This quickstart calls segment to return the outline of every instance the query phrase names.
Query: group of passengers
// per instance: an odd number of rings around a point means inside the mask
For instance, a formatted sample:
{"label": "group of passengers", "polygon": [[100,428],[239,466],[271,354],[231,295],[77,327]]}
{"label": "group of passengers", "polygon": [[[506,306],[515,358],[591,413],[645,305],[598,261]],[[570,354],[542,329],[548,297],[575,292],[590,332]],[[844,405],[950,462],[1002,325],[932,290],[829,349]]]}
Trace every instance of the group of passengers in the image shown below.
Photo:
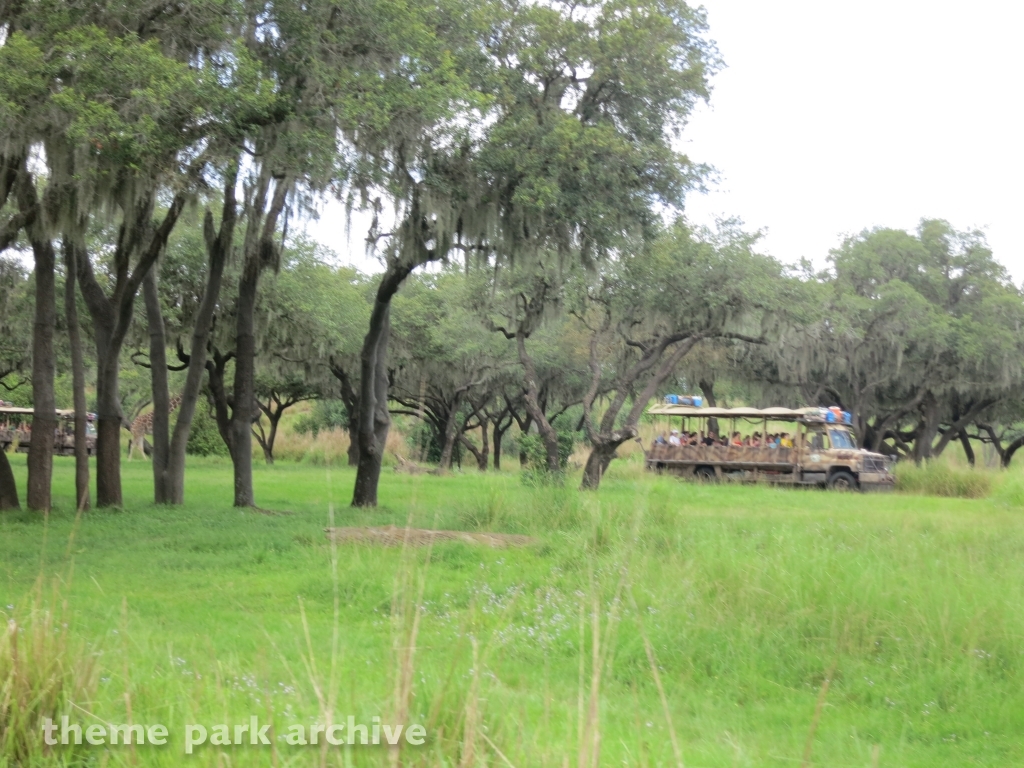
{"label": "group of passengers", "polygon": [[793,447],[793,441],[788,432],[770,433],[763,436],[757,431],[745,437],[738,431],[733,432],[731,437],[724,435],[720,436],[711,431],[706,434],[702,432],[681,432],[677,430],[672,430],[666,440],[664,432],[655,439],[655,444],[675,446],[698,445],[712,446],[717,445],[726,446],[764,448],[772,449]]}

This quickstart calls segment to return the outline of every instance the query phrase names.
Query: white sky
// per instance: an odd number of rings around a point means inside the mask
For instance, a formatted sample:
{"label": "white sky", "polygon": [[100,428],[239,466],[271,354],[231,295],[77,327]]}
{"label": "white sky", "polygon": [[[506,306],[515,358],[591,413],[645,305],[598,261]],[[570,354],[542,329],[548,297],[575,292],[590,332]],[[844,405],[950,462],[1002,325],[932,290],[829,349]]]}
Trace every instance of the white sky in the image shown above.
{"label": "white sky", "polygon": [[[717,217],[739,216],[749,229],[765,229],[764,250],[789,263],[806,256],[819,265],[844,234],[879,225],[912,229],[922,217],[946,218],[957,228],[984,228],[996,256],[1019,282],[1024,279],[1024,245],[1018,224],[1024,205],[1024,90],[1024,47],[1018,40],[1024,25],[1024,4],[986,0],[956,4],[942,0],[824,1],[705,0],[711,36],[716,41],[727,67],[714,78],[711,106],[698,109],[684,135],[684,149],[692,159],[714,165],[719,177],[708,195],[693,194],[686,205],[689,219],[709,224]],[[353,217],[353,242],[346,243],[343,214],[331,206],[320,221],[309,223],[309,233],[365,270],[380,269],[363,255],[360,218]]]}

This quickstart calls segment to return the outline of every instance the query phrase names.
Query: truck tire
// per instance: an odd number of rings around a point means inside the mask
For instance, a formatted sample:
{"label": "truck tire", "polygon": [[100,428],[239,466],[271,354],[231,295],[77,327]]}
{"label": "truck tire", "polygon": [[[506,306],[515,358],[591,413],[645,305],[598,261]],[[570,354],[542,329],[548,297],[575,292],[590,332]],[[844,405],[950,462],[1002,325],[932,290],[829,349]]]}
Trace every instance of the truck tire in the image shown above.
{"label": "truck tire", "polygon": [[716,483],[718,479],[713,467],[703,466],[696,469],[694,474],[696,481],[704,483]]}
{"label": "truck tire", "polygon": [[827,482],[828,489],[839,491],[854,491],[858,489],[857,479],[849,472],[844,470],[840,470],[832,473]]}

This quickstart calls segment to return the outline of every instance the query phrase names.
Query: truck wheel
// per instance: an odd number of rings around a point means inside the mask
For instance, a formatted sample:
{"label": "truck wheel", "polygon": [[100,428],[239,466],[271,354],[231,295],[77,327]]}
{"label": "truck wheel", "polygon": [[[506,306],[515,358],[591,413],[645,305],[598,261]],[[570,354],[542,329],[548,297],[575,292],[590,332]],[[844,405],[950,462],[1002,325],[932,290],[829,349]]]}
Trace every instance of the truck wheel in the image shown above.
{"label": "truck wheel", "polygon": [[857,490],[857,483],[856,479],[850,472],[840,470],[833,473],[828,479],[827,484],[830,489],[838,491],[850,491]]}
{"label": "truck wheel", "polygon": [[713,483],[717,482],[717,478],[714,468],[705,466],[696,469],[695,473],[695,477],[698,482],[707,483]]}

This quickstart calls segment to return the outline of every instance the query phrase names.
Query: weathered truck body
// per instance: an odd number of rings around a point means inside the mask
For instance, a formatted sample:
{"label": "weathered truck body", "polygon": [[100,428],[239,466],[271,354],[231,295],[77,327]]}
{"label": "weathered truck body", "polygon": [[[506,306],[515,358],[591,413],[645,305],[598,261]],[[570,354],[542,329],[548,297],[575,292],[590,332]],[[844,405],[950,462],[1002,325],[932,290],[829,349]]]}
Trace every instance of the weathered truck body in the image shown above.
{"label": "weathered truck body", "polygon": [[792,426],[793,447],[764,447],[692,444],[679,446],[657,443],[644,452],[646,465],[649,470],[710,481],[728,478],[748,482],[766,482],[789,485],[822,486],[838,489],[892,490],[896,483],[889,460],[883,455],[858,448],[855,437],[847,424],[833,420],[820,408],[789,409],[783,408],[704,408],[684,405],[660,404],[647,410],[650,415],[681,419],[682,431],[708,435],[711,419],[729,424],[728,435],[736,431],[737,422],[759,425],[762,436],[779,422]]}
{"label": "weathered truck body", "polygon": [[[0,405],[0,450],[6,451],[12,444],[16,445],[16,452],[27,453],[31,444],[32,434],[28,426],[34,413],[32,408],[25,408]],[[53,451],[55,455],[74,455],[75,440],[73,423],[75,411],[58,409],[56,413],[58,426],[55,432]],[[93,426],[94,417],[89,413],[89,418],[86,442],[89,455],[95,455],[96,436]]]}

